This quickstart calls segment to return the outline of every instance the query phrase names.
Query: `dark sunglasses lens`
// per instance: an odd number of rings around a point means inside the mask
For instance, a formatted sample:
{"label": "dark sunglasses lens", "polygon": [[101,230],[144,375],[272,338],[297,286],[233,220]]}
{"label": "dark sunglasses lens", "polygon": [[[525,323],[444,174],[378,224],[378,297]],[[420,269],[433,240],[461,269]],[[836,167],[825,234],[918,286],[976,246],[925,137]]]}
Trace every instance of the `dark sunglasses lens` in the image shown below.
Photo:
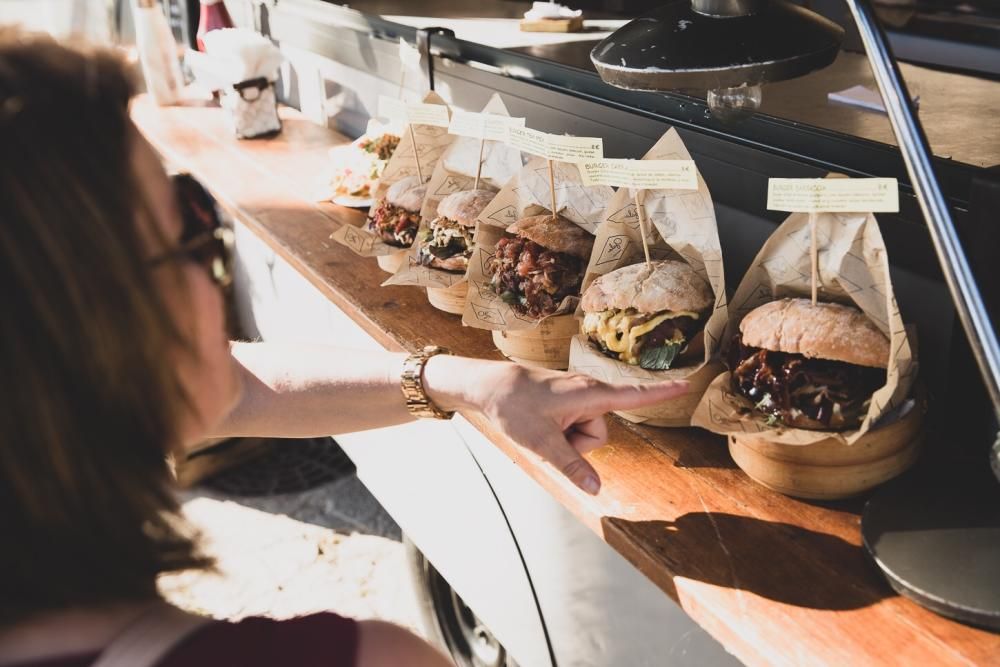
{"label": "dark sunglasses lens", "polygon": [[182,241],[195,238],[207,231],[213,231],[221,226],[221,221],[219,217],[215,200],[199,182],[189,174],[177,174],[173,178],[184,228],[182,234]]}
{"label": "dark sunglasses lens", "polygon": [[223,227],[218,211],[216,201],[208,191],[190,174],[182,173],[173,176],[183,223],[181,245],[189,243],[186,253],[190,259],[205,267],[216,282],[223,286],[228,286],[231,282],[233,234],[231,230]]}

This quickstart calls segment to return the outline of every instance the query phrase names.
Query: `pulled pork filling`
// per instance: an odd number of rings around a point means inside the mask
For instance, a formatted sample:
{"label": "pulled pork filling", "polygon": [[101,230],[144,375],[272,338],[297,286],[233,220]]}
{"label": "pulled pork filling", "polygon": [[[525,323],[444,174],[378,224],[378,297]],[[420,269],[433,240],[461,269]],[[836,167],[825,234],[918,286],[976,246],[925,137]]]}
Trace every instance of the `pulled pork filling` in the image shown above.
{"label": "pulled pork filling", "polygon": [[632,308],[625,310],[610,310],[585,314],[582,330],[606,355],[632,365],[637,365],[647,370],[668,370],[677,357],[685,351],[691,339],[701,327],[699,313],[681,311],[677,312],[667,311],[651,314],[640,313]]}
{"label": "pulled pork filling", "polygon": [[444,217],[439,217],[430,223],[429,227],[422,236],[419,254],[419,260],[422,265],[429,265],[434,258],[445,260],[462,254],[467,262],[472,253],[474,228],[463,225]]}
{"label": "pulled pork filling", "polygon": [[772,423],[812,426],[809,420],[816,423],[814,428],[837,430],[856,427],[864,417],[872,393],[886,383],[885,369],[865,367],[844,362],[807,358],[799,354],[776,352],[744,345],[738,333],[729,351],[729,366],[731,370],[732,389],[752,401],[758,410],[770,415]]}
{"label": "pulled pork filling", "polygon": [[498,242],[495,255],[488,261],[487,270],[492,274],[491,287],[507,303],[523,314],[538,318],[553,314],[565,298],[578,292],[582,280],[583,262],[575,256],[547,249],[523,237],[504,238]]}
{"label": "pulled pork filling", "polygon": [[411,212],[404,209],[390,204],[384,199],[379,201],[378,205],[368,218],[368,226],[369,230],[379,235],[383,241],[389,244],[402,247],[408,247],[412,245],[420,222],[419,212]]}
{"label": "pulled pork filling", "polygon": [[375,156],[377,160],[387,161],[391,158],[400,141],[400,137],[389,133],[386,133],[374,138],[367,138],[358,145],[360,149]]}

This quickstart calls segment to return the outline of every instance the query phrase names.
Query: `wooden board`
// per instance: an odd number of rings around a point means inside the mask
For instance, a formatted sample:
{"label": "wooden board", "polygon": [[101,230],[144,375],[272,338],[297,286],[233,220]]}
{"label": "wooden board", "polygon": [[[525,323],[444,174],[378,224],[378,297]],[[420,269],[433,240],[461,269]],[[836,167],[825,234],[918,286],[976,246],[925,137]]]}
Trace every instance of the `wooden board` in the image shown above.
{"label": "wooden board", "polygon": [[[1000,636],[943,619],[894,594],[864,556],[859,529],[859,500],[818,504],[795,500],[762,487],[739,470],[728,455],[725,439],[696,429],[656,429],[609,419],[609,444],[589,457],[604,481],[600,496],[591,499],[574,488],[556,471],[498,434],[484,418],[473,413],[466,417],[552,495],[681,605],[692,617],[744,662],[753,665],[995,665],[1000,654]],[[323,172],[328,147],[348,140],[283,109],[284,133],[272,140],[239,142],[231,137],[219,110],[181,107],[158,108],[141,99],[133,105],[133,117],[146,136],[169,159],[200,177],[254,232],[389,350],[413,350],[436,343],[468,356],[501,359],[487,331],[463,327],[453,317],[430,306],[422,289],[402,286],[379,287],[385,276],[374,260],[361,258],[328,238],[341,224],[361,225],[365,214],[328,203],[313,203],[311,175]]]}
{"label": "wooden board", "polygon": [[583,21],[582,17],[575,17],[566,19],[552,19],[532,20],[522,19],[519,23],[519,29],[524,32],[558,32],[562,33],[577,32],[583,30]]}

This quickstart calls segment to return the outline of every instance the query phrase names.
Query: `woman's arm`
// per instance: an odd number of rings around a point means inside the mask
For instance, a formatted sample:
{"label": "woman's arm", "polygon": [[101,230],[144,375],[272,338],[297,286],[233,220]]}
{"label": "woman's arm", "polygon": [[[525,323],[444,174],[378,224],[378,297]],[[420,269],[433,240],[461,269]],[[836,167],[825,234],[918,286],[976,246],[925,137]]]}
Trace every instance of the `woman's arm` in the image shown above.
{"label": "woman's arm", "polygon": [[[604,445],[607,435],[603,415],[612,410],[633,409],[677,396],[686,390],[685,382],[637,386],[607,384],[583,375],[527,368],[510,363],[437,355],[428,361],[424,370],[424,386],[430,398],[444,411],[468,410],[482,412],[514,441],[542,456],[584,490],[596,494],[601,483],[591,465],[580,455]],[[245,387],[240,402],[213,434],[218,437],[246,436],[309,437],[357,431],[411,422],[399,384],[405,354],[382,352],[361,352],[320,345],[297,345],[266,343],[233,343],[232,352]]]}

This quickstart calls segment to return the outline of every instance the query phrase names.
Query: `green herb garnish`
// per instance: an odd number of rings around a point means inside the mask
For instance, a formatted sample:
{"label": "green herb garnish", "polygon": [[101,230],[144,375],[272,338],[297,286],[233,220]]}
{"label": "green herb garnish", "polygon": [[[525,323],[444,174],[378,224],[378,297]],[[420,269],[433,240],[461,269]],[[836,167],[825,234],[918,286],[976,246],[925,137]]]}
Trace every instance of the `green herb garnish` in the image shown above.
{"label": "green herb garnish", "polygon": [[509,305],[514,305],[519,303],[520,299],[518,295],[512,290],[507,290],[500,295],[501,300]]}
{"label": "green herb garnish", "polygon": [[679,341],[677,342],[669,341],[660,346],[643,349],[640,357],[639,366],[644,369],[649,370],[668,370],[685,345],[687,341]]}

